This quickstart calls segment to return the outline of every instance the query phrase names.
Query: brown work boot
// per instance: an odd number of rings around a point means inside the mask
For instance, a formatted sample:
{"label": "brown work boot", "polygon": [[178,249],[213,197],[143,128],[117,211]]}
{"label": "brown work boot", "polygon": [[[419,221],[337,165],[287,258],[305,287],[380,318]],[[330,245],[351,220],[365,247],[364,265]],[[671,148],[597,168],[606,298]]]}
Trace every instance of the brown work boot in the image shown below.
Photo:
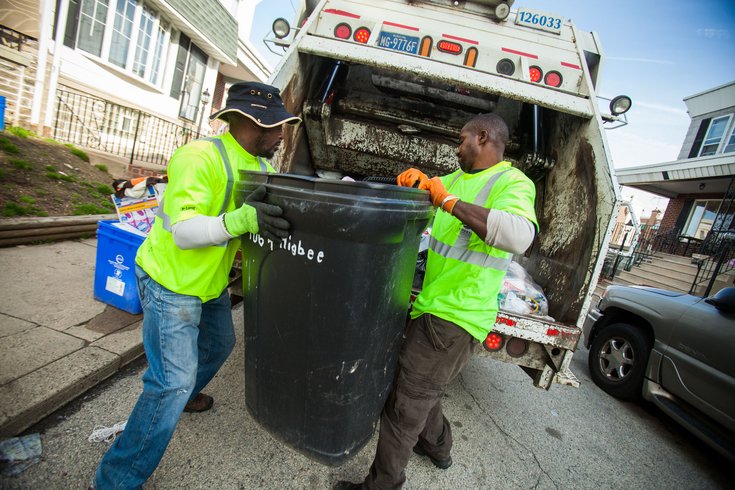
{"label": "brown work boot", "polygon": [[184,412],[197,413],[206,411],[212,408],[213,404],[213,397],[200,392],[199,394],[198,394],[186,404],[184,408]]}

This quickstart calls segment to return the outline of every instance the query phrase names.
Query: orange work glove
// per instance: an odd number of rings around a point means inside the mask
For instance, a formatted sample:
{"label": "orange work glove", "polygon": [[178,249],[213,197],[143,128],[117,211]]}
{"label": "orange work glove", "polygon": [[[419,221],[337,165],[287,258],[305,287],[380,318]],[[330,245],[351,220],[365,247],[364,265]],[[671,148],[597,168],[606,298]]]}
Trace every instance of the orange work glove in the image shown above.
{"label": "orange work glove", "polygon": [[399,186],[410,187],[417,187],[424,190],[428,189],[427,185],[429,178],[422,172],[415,168],[411,168],[398,175],[397,179],[397,183]]}
{"label": "orange work glove", "polygon": [[454,207],[459,198],[455,195],[449,194],[439,177],[434,177],[428,181],[428,188],[433,205],[451,214]]}

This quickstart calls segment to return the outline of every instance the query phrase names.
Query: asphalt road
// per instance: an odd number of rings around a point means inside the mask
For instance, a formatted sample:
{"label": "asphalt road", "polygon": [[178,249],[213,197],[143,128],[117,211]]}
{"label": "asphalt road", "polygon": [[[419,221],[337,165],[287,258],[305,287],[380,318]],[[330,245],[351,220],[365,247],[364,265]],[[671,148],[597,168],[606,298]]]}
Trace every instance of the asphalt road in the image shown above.
{"label": "asphalt road", "polygon": [[[587,350],[580,346],[571,365],[583,385],[578,389],[554,385],[549,392],[536,389],[521,368],[476,356],[449,389],[443,402],[455,438],[454,465],[446,471],[436,469],[427,459],[415,455],[408,464],[406,489],[542,488],[609,489],[656,488],[731,488],[732,481],[725,460],[649,405],[619,402],[603,393],[590,380],[586,364]],[[144,488],[149,489],[329,489],[339,479],[361,480],[371,463],[377,436],[356,456],[338,468],[317,464],[275,440],[248,415],[244,406],[243,348],[240,337],[234,353],[206,391],[215,397],[215,408],[204,414],[184,414],[161,464]],[[15,477],[0,479],[0,487],[11,489],[85,489],[99,459],[107,448],[107,443],[91,443],[86,440],[96,425],[110,426],[126,419],[143,385],[140,380],[146,361],[140,360],[27,431],[42,433],[43,451],[42,461]],[[236,329],[242,331],[242,310],[239,306],[234,312]]]}

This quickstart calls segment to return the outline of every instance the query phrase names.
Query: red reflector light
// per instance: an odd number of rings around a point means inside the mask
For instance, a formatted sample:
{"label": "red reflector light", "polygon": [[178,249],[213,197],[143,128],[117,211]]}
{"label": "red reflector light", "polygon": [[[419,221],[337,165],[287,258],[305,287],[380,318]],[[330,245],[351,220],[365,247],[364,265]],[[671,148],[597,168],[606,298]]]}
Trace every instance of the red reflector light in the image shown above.
{"label": "red reflector light", "polygon": [[352,32],[351,28],[348,24],[344,23],[340,23],[335,27],[334,34],[336,38],[343,39],[350,39]]}
{"label": "red reflector light", "polygon": [[501,335],[494,332],[490,332],[487,336],[483,343],[484,348],[489,351],[497,351],[502,347],[503,343],[503,338]]}
{"label": "red reflector light", "polygon": [[371,32],[368,28],[364,27],[359,27],[355,32],[353,38],[356,42],[364,44],[369,40]]}
{"label": "red reflector light", "polygon": [[530,80],[535,83],[539,82],[542,78],[543,73],[540,67],[536,66],[532,66],[529,68],[529,72]]}
{"label": "red reflector light", "polygon": [[562,77],[560,73],[555,71],[550,71],[545,75],[544,79],[544,83],[549,86],[554,87],[559,87],[562,82]]}
{"label": "red reflector light", "polygon": [[437,48],[438,50],[444,52],[457,55],[461,53],[463,49],[461,44],[455,42],[444,40],[438,41]]}

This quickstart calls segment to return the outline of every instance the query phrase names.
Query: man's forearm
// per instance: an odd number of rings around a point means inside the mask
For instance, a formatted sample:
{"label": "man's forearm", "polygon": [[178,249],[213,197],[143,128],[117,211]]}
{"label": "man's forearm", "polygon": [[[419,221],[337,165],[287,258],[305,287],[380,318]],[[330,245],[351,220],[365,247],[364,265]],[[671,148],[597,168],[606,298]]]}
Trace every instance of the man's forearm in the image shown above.
{"label": "man's forearm", "polygon": [[182,249],[193,249],[216,245],[220,244],[227,241],[233,237],[227,231],[224,225],[222,216],[215,216],[213,217],[200,215],[174,224],[172,228],[172,232],[175,244]]}
{"label": "man's forearm", "polygon": [[471,229],[489,245],[514,254],[521,254],[529,247],[535,236],[535,227],[530,221],[523,217],[499,210],[485,208],[459,200],[454,207],[451,213]]}

